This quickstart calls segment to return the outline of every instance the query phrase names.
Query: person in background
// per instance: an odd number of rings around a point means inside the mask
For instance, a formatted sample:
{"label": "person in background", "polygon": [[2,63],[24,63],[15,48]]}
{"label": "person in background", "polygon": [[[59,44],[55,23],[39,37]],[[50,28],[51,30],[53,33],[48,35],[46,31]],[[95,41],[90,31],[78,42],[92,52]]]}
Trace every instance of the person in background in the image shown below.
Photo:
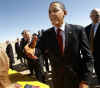
{"label": "person in background", "polygon": [[25,53],[28,61],[28,65],[30,72],[29,76],[33,75],[33,69],[35,72],[36,78],[41,82],[45,83],[45,78],[42,67],[41,68],[41,64],[37,54],[38,54],[36,47],[37,42],[38,38],[38,37],[35,33],[32,35],[32,38],[31,42],[28,43],[24,48]]}
{"label": "person in background", "polygon": [[17,60],[20,59],[20,62],[23,63],[24,63],[23,60],[22,56],[21,58],[20,46],[20,42],[18,37],[17,40],[15,44],[15,49],[17,56]]}
{"label": "person in background", "polygon": [[31,41],[30,38],[30,34],[29,30],[24,29],[21,34],[22,34],[22,37],[20,42],[20,46],[21,56],[24,60],[24,64],[27,65],[27,60],[24,50],[25,45],[26,45]]}
{"label": "person in background", "polygon": [[40,33],[42,32],[38,31],[38,35],[37,33],[38,39],[40,39]]}
{"label": "person in background", "polygon": [[6,52],[9,58],[10,68],[13,69],[14,69],[13,65],[15,62],[14,57],[13,48],[10,42],[8,41],[6,41],[7,46],[6,47]]}
{"label": "person in background", "polygon": [[9,63],[9,59],[6,53],[7,52],[3,52],[5,51],[1,48],[0,49],[0,88],[7,88],[10,83],[9,77],[8,77]]}
{"label": "person in background", "polygon": [[89,41],[90,47],[91,52],[94,57],[93,61],[94,59],[94,69],[96,73],[98,81],[99,81],[99,85],[100,83],[100,68],[99,70],[100,64],[100,51],[99,53],[100,47],[100,41],[99,43],[100,37],[100,9],[96,8],[95,8],[91,11],[90,16],[92,23],[86,26],[85,29],[87,36]]}
{"label": "person in background", "polygon": [[17,84],[11,84],[11,80],[10,82],[8,73],[9,67],[9,59],[6,53],[3,48],[0,48],[0,88],[21,88],[21,85]]}
{"label": "person in background", "polygon": [[[64,4],[58,1],[53,1],[55,2],[51,2],[49,6],[49,17],[51,22],[53,26],[54,27],[49,28],[45,31],[43,33],[40,39],[40,46],[39,46],[43,54],[49,55],[47,56],[50,57],[50,61],[52,66],[52,76],[54,88],[88,88],[88,84],[86,80],[85,81],[86,76],[85,73],[87,72],[83,72],[82,65],[82,64],[86,65],[93,57],[91,54],[89,46],[87,37],[85,31],[83,27],[79,25],[75,25],[66,23],[64,19],[65,17],[68,13],[66,9],[65,8]],[[85,61],[83,64],[82,59],[86,60]],[[84,58],[81,57],[82,54]],[[80,50],[81,52],[82,53],[80,55]]]}

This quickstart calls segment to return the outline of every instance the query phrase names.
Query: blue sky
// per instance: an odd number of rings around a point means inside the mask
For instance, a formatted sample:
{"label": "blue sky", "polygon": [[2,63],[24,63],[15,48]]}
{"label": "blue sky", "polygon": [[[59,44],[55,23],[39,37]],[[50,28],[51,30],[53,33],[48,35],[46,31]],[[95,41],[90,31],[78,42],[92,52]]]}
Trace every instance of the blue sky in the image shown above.
{"label": "blue sky", "polygon": [[[48,9],[50,2],[55,1],[53,0],[0,0],[0,42],[4,42],[6,40],[14,40],[18,37],[22,37],[21,36],[20,32],[21,33],[23,29],[29,29],[31,32],[32,33],[36,32],[41,29],[45,29],[51,26],[51,24],[49,20],[48,13]],[[75,24],[79,24],[85,26],[92,22],[91,21],[89,17],[90,11],[94,8],[100,8],[100,0],[59,0],[57,1],[62,1],[65,5],[68,12],[68,14],[65,18],[65,21],[69,23]]]}

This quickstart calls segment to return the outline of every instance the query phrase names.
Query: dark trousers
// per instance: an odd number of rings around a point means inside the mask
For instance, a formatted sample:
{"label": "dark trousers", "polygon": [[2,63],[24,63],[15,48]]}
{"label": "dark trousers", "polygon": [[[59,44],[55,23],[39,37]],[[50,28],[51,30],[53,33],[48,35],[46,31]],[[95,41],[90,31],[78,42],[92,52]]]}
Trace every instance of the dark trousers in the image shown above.
{"label": "dark trousers", "polygon": [[45,64],[46,70],[48,73],[49,71],[49,66],[48,59],[50,58],[45,55],[43,55],[43,60]]}
{"label": "dark trousers", "polygon": [[71,70],[66,69],[65,68],[63,72],[62,68],[63,69],[62,67],[58,69],[55,70],[57,71],[53,71],[52,78],[53,76],[52,80],[53,84],[53,88],[79,88],[79,85],[80,81],[78,77],[78,75],[77,77],[74,73],[73,75],[73,72],[69,71]]}
{"label": "dark trousers", "polygon": [[13,65],[15,62],[14,58],[12,57],[13,58],[9,57],[10,59],[9,60],[10,68],[13,69]]}
{"label": "dark trousers", "polygon": [[65,66],[63,63],[59,62],[59,64],[56,60],[55,62],[55,57],[53,57],[51,58],[52,72],[52,76],[53,88],[79,88],[80,79],[78,74],[72,70],[74,69],[69,65],[66,67]]}
{"label": "dark trousers", "polygon": [[33,74],[33,69],[35,72],[36,77],[39,81],[44,82],[45,82],[45,78],[44,74],[42,70],[41,64],[38,58],[37,60],[36,60],[28,58],[28,66],[31,74]]}
{"label": "dark trousers", "polygon": [[100,61],[95,61],[94,65],[95,71],[99,82],[100,84]]}

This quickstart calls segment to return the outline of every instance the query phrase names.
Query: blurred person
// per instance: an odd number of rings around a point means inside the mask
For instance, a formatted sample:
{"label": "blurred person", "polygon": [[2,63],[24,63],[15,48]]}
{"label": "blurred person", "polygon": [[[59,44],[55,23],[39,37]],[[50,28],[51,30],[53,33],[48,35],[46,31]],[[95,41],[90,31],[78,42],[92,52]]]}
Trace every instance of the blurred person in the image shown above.
{"label": "blurred person", "polygon": [[85,28],[87,36],[89,41],[91,53],[93,54],[94,58],[94,67],[98,80],[100,85],[100,72],[99,68],[100,64],[100,52],[99,54],[100,46],[100,42],[99,44],[100,36],[100,9],[96,8],[95,8],[91,11],[90,16],[92,23],[86,26],[86,28]]}
{"label": "blurred person", "polygon": [[17,84],[11,84],[11,82],[10,82],[8,73],[9,67],[9,59],[5,51],[1,48],[0,49],[0,88],[21,88],[21,86]]}
{"label": "blurred person", "polygon": [[15,62],[14,57],[13,48],[10,42],[8,41],[6,41],[7,46],[6,47],[6,52],[9,58],[10,68],[13,69],[14,69],[13,65]]}
{"label": "blurred person", "polygon": [[17,38],[17,41],[15,43],[15,49],[17,56],[17,60],[20,59],[20,61],[22,64],[23,62],[24,64],[23,59],[21,56],[20,45],[20,43],[19,38]]}
{"label": "blurred person", "polygon": [[9,63],[9,59],[5,52],[3,52],[5,51],[0,48],[0,88],[7,88],[10,83],[9,77],[8,77]]}
{"label": "blurred person", "polygon": [[[56,2],[51,2],[49,8],[49,17],[52,24],[54,26],[50,28],[43,32],[43,34],[40,39],[40,46],[39,46],[43,54],[46,55],[44,54],[48,55],[49,58],[50,56],[50,60],[52,67],[52,76],[54,87],[55,88],[88,88],[88,84],[86,79],[85,81],[86,75],[84,74],[88,72],[85,72],[84,72],[81,66],[82,66],[82,64],[86,65],[86,63],[90,62],[93,57],[92,57],[89,46],[87,37],[85,31],[83,27],[79,25],[76,25],[65,23],[64,19],[65,15],[67,15],[68,12],[67,11],[65,8],[64,4],[58,1],[54,1]],[[84,61],[83,63],[81,55],[82,53]],[[80,50],[81,52],[81,54],[80,55]],[[87,70],[88,71],[88,67]]]}
{"label": "blurred person", "polygon": [[45,83],[45,77],[43,72],[42,69],[40,61],[37,55],[38,53],[36,49],[37,39],[38,41],[38,37],[35,33],[34,35],[33,33],[31,42],[27,44],[24,48],[26,56],[28,60],[28,65],[30,72],[29,76],[30,74],[30,76],[33,75],[33,69],[35,72],[36,78],[40,81],[44,83]]}
{"label": "blurred person", "polygon": [[31,36],[29,31],[25,29],[24,29],[21,34],[22,34],[22,37],[20,43],[20,47],[21,55],[24,59],[24,64],[27,65],[27,59],[25,55],[24,49],[25,45],[29,43],[31,40]]}
{"label": "blurred person", "polygon": [[38,37],[38,39],[40,39],[40,36],[41,32],[39,30],[37,35]]}

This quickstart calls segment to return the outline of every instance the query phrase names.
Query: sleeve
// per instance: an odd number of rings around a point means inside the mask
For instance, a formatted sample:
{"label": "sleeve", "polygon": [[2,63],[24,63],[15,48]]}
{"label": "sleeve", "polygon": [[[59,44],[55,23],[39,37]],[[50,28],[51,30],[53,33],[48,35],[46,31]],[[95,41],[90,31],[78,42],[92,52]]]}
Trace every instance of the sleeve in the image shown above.
{"label": "sleeve", "polygon": [[81,42],[81,50],[83,57],[83,59],[85,63],[83,63],[84,67],[86,66],[87,71],[83,74],[82,80],[87,81],[85,82],[90,83],[91,80],[93,80],[92,76],[89,74],[93,73],[94,66],[93,68],[94,64],[94,60],[91,52],[90,49],[89,43],[87,38],[86,33],[84,29],[84,27],[81,31],[81,40],[80,38]]}
{"label": "sleeve", "polygon": [[41,35],[40,39],[38,43],[38,46],[41,51],[42,54],[46,48],[46,39],[47,37],[45,32],[43,32],[42,37]]}
{"label": "sleeve", "polygon": [[80,42],[81,41],[80,43],[81,49],[82,54],[84,59],[85,59],[86,62],[90,61],[94,58],[93,57],[91,53],[88,39],[84,28],[82,28],[81,33],[80,37],[81,36]]}

